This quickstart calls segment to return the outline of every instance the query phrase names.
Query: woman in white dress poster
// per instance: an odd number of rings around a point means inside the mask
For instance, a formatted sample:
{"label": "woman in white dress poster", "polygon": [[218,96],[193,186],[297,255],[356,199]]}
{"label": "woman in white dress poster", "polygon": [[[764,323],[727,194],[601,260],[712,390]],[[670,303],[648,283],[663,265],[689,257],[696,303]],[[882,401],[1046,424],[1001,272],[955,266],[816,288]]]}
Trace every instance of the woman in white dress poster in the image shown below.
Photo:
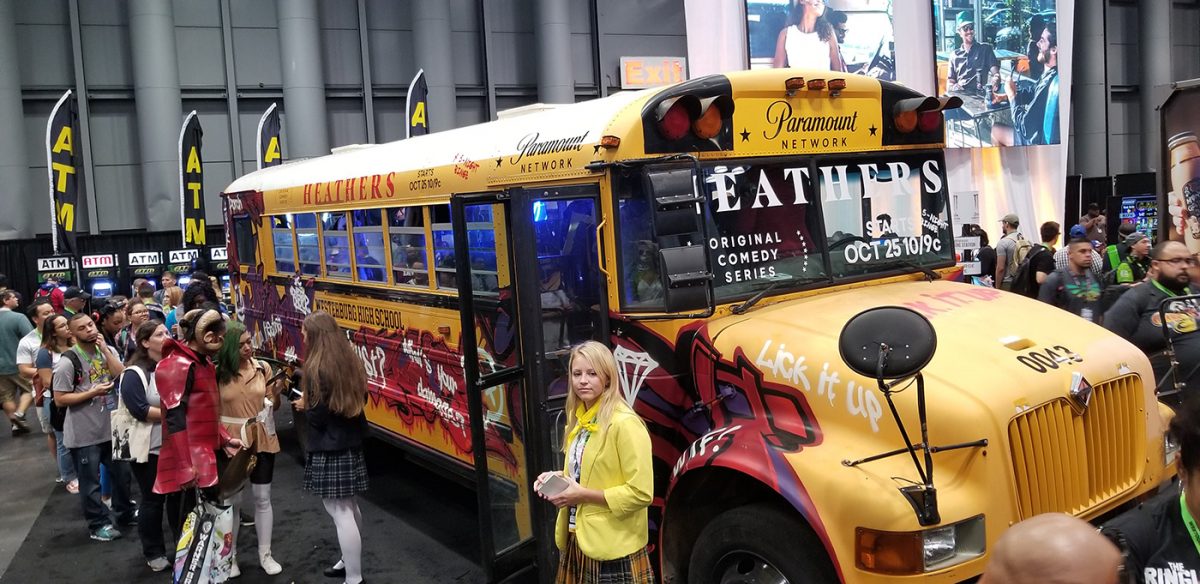
{"label": "woman in white dress poster", "polygon": [[826,9],[825,0],[794,0],[789,16],[788,25],[779,33],[773,64],[775,68],[787,67],[837,71],[844,71],[844,66],[833,27],[824,16]]}

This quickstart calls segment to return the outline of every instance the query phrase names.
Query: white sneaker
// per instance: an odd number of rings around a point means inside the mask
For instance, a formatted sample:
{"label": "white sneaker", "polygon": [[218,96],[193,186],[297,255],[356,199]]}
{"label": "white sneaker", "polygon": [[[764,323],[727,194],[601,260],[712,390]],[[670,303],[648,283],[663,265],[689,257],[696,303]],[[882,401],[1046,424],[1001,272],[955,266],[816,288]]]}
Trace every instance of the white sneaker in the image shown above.
{"label": "white sneaker", "polygon": [[282,572],[282,566],[276,561],[273,558],[270,551],[264,553],[260,553],[260,564],[265,572],[269,575],[276,575]]}
{"label": "white sneaker", "polygon": [[240,569],[238,565],[235,560],[235,563],[233,563],[228,577],[231,579],[240,577],[241,573],[240,574]]}

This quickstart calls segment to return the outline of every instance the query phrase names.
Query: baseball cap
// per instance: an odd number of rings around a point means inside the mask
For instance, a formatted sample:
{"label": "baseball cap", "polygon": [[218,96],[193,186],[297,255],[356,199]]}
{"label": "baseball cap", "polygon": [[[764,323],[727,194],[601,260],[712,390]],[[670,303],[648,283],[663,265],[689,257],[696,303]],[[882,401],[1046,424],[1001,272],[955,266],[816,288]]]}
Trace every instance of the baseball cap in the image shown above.
{"label": "baseball cap", "polygon": [[973,25],[973,18],[969,11],[960,12],[956,18],[956,29],[961,29],[965,25],[969,24]]}
{"label": "baseball cap", "polygon": [[1019,226],[1019,217],[1015,214],[1011,213],[1006,215],[1002,218],[1002,222],[1015,226]]}
{"label": "baseball cap", "polygon": [[1144,239],[1149,239],[1148,236],[1140,232],[1136,232],[1136,231],[1126,236],[1124,242],[1127,246],[1131,246],[1139,242]]}
{"label": "baseball cap", "polygon": [[1078,238],[1082,238],[1086,237],[1086,230],[1082,225],[1076,224],[1069,229],[1069,237],[1073,239]]}
{"label": "baseball cap", "polygon": [[85,292],[75,285],[67,288],[63,295],[64,299],[72,299],[79,298],[83,300],[89,300],[91,296],[89,293]]}

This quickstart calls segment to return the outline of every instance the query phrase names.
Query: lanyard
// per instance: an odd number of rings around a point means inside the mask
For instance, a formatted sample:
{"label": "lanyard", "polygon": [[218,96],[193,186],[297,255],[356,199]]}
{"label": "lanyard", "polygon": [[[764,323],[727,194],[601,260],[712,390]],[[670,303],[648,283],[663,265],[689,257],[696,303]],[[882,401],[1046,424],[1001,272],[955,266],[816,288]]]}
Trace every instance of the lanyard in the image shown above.
{"label": "lanyard", "polygon": [[1151,283],[1158,289],[1166,294],[1170,297],[1180,296],[1180,295],[1163,286],[1160,282],[1156,280],[1152,280]]}
{"label": "lanyard", "polygon": [[78,344],[71,347],[77,354],[86,359],[92,366],[94,370],[107,369],[104,359],[103,351],[98,346],[95,355],[89,355],[80,349]]}
{"label": "lanyard", "polygon": [[1186,504],[1185,495],[1181,493],[1180,500],[1180,506],[1182,518],[1193,543],[1198,553],[1200,553],[1200,528],[1188,509]]}

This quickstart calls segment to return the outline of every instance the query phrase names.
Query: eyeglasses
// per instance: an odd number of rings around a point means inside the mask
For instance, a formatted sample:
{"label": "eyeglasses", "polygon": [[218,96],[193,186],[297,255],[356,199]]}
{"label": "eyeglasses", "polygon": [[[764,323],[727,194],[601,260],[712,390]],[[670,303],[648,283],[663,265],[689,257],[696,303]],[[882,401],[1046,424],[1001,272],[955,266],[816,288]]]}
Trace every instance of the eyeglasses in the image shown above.
{"label": "eyeglasses", "polygon": [[1167,263],[1177,266],[1183,265],[1190,266],[1195,266],[1200,265],[1195,257],[1187,257],[1185,258],[1180,258],[1158,259],[1154,260],[1157,261]]}
{"label": "eyeglasses", "polygon": [[960,26],[960,31],[965,32],[969,32],[974,31],[974,26],[972,25],[965,25],[961,27]]}

